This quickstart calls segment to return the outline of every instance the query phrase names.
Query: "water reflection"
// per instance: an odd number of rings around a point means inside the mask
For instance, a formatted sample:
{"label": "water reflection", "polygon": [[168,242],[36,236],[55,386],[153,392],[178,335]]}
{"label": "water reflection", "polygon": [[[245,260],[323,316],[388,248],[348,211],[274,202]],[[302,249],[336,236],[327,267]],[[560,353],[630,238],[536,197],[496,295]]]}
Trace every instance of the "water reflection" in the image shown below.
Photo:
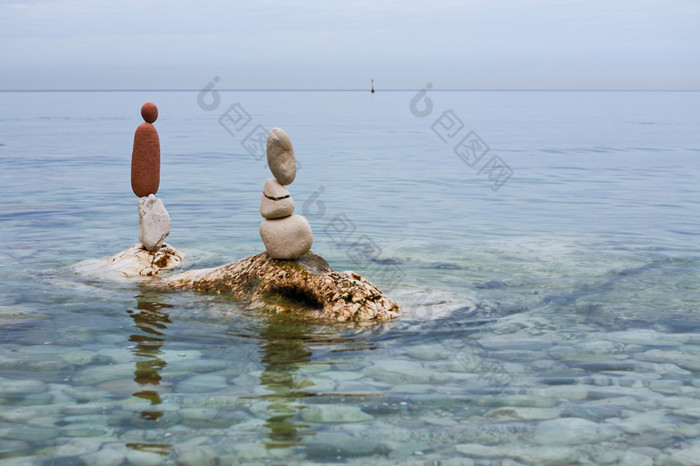
{"label": "water reflection", "polygon": [[140,332],[130,336],[129,341],[136,343],[132,350],[133,354],[139,358],[136,364],[134,381],[144,389],[132,394],[135,397],[147,400],[154,409],[143,410],[140,414],[141,418],[153,421],[157,420],[165,414],[156,408],[161,402],[160,395],[156,387],[160,384],[161,378],[160,371],[168,364],[159,356],[163,354],[161,348],[164,343],[164,331],[171,322],[168,314],[162,310],[174,307],[160,301],[161,296],[145,293],[137,296],[137,303],[136,310],[127,310]]}
{"label": "water reflection", "polygon": [[310,331],[309,326],[278,317],[270,317],[260,335],[261,340],[260,347],[264,369],[260,377],[261,384],[274,393],[265,397],[269,399],[268,410],[272,414],[264,425],[270,430],[264,443],[267,448],[285,448],[300,445],[304,437],[314,433],[306,431],[310,426],[293,420],[304,406],[297,403],[298,398],[310,396],[307,392],[297,390],[304,387],[303,382],[293,380],[299,365],[310,362],[312,353],[305,341]]}

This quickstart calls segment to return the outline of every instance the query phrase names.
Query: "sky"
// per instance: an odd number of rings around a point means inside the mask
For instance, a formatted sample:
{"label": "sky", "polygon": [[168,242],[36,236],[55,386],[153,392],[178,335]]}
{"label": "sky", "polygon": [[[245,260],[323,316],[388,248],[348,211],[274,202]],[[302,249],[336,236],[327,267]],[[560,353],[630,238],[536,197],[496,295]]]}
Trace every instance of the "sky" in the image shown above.
{"label": "sky", "polygon": [[419,89],[429,82],[439,89],[700,89],[700,2],[696,0],[479,0],[388,0],[291,0],[0,0],[0,90],[49,89],[198,89],[217,76],[223,89],[367,89],[373,77],[377,89]]}

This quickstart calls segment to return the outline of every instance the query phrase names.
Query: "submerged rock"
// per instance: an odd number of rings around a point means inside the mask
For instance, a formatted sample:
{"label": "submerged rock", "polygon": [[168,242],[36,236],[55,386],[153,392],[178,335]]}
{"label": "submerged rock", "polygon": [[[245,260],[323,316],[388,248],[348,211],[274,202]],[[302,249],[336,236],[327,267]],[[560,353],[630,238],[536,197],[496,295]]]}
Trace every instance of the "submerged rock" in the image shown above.
{"label": "submerged rock", "polygon": [[189,271],[164,279],[165,288],[172,290],[193,290],[218,294],[227,294],[237,300],[246,302],[250,308],[262,308],[280,313],[291,312],[302,318],[311,320],[362,321],[374,320],[381,321],[397,317],[401,312],[399,306],[368,281],[354,272],[335,272],[322,257],[308,251],[297,261],[271,259],[265,252],[217,268]]}

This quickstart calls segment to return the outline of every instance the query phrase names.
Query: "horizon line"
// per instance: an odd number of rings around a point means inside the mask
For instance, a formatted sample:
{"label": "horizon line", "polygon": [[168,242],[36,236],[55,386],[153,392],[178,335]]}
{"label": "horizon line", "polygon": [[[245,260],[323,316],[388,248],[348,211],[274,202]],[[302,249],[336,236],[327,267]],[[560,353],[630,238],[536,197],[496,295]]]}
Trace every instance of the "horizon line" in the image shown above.
{"label": "horizon line", "polygon": [[[432,87],[429,92],[700,92],[700,89],[668,89],[658,88],[623,89],[609,88],[583,89],[571,88],[561,89],[539,88],[479,88],[475,89],[463,88],[450,88],[440,89]],[[0,89],[2,93],[41,92],[199,92],[203,89],[112,89],[106,88],[104,89]],[[220,92],[370,92],[370,89],[350,88],[272,88],[268,89],[262,88],[227,88],[216,90]],[[379,89],[375,88],[375,93],[384,92],[419,92],[422,88],[395,88]]]}

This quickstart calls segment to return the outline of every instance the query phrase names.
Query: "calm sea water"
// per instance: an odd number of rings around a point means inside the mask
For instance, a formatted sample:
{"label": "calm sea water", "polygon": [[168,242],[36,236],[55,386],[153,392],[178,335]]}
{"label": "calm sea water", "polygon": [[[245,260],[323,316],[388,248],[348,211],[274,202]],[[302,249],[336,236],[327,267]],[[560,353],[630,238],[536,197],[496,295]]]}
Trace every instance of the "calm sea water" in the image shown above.
{"label": "calm sea water", "polygon": [[[1,92],[0,101],[0,464],[231,464],[235,463],[524,464],[694,464],[700,456],[700,112],[700,92],[675,92],[381,92],[267,92],[221,91],[198,102],[198,92]],[[315,250],[338,270],[352,269],[368,277],[406,309],[405,317],[382,325],[307,325],[247,312],[226,298],[189,293],[157,294],[143,280],[117,281],[75,274],[76,263],[117,253],[138,241],[137,201],[130,188],[130,155],[141,104],[149,100],[158,104],[162,160],[160,193],[172,220],[169,243],[187,254],[184,269],[224,264],[264,250],[258,232],[261,189],[270,172],[255,150],[254,134],[278,126],[289,132],[301,167],[290,189],[298,210],[312,223]]]}

